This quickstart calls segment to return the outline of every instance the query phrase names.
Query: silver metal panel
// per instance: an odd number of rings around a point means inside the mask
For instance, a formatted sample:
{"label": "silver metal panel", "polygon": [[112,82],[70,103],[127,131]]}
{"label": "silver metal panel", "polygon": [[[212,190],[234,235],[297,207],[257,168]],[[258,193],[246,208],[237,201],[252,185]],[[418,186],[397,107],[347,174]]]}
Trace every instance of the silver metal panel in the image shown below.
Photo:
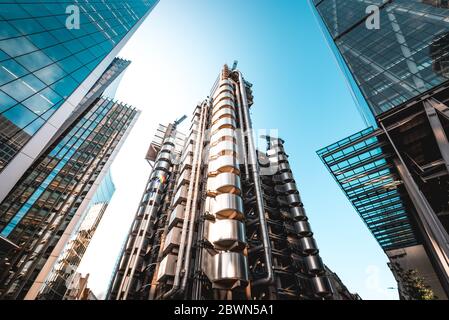
{"label": "silver metal panel", "polygon": [[187,169],[182,172],[182,173],[179,177],[177,181],[176,189],[176,193],[183,185],[187,185],[190,181],[191,175],[191,169]]}
{"label": "silver metal panel", "polygon": [[294,182],[290,182],[282,185],[275,186],[275,190],[280,193],[286,193],[288,194],[293,193],[298,191],[297,188],[296,184]]}
{"label": "silver metal panel", "polygon": [[238,149],[237,150],[237,145],[232,141],[221,141],[216,145],[211,148],[210,149],[209,153],[212,157],[217,155],[224,151],[228,151],[231,152],[236,153]]}
{"label": "silver metal panel", "polygon": [[278,146],[273,147],[268,150],[266,152],[269,157],[274,156],[285,153],[284,148],[282,146],[278,145]]}
{"label": "silver metal panel", "polygon": [[219,86],[215,91],[212,97],[214,99],[216,98],[218,94],[219,94],[223,91],[229,90],[227,91],[233,91],[233,89],[232,82],[228,80],[222,80],[222,81]]}
{"label": "silver metal panel", "polygon": [[215,107],[215,103],[219,102],[219,101],[227,99],[230,100],[234,101],[234,95],[232,93],[228,92],[223,92],[219,94],[218,94],[216,98],[214,100],[214,105]]}
{"label": "silver metal panel", "polygon": [[225,251],[234,250],[243,250],[246,245],[246,238],[245,227],[244,223],[236,220],[225,219],[223,220],[217,220],[214,222],[206,219],[205,226],[205,231],[204,236],[215,249],[220,250],[227,250]]}
{"label": "silver metal panel", "polygon": [[190,155],[186,157],[183,162],[182,162],[180,171],[181,173],[185,170],[193,168],[192,167],[192,165],[193,157]]}
{"label": "silver metal panel", "polygon": [[236,128],[236,122],[234,119],[230,118],[222,118],[212,125],[211,130],[212,133],[215,133],[217,130],[225,128]]}
{"label": "silver metal panel", "polygon": [[160,152],[172,152],[175,148],[175,146],[170,144],[166,144],[162,146]]}
{"label": "silver metal panel", "polygon": [[216,175],[222,172],[230,172],[239,173],[239,164],[237,158],[233,156],[221,156],[216,159],[211,161],[210,160],[208,171],[209,175]]}
{"label": "silver metal panel", "polygon": [[214,195],[223,193],[227,193],[240,194],[241,192],[241,185],[240,176],[232,173],[221,173],[216,176],[209,178],[207,184],[207,190],[208,194],[212,194]]}
{"label": "silver metal panel", "polygon": [[318,249],[315,241],[314,238],[310,237],[304,237],[299,240],[299,241],[302,252],[305,254],[313,255],[318,253]]}
{"label": "silver metal panel", "polygon": [[280,163],[278,169],[279,173],[291,172],[291,169],[289,164],[287,163]]}
{"label": "silver metal panel", "polygon": [[235,103],[231,100],[223,100],[217,103],[214,103],[214,108],[213,106],[212,114],[213,114],[219,110],[224,107],[228,107],[229,106],[235,109]]}
{"label": "silver metal panel", "polygon": [[309,222],[305,220],[301,221],[298,221],[294,223],[294,227],[296,232],[301,236],[305,237],[309,237],[313,235]]}
{"label": "silver metal panel", "polygon": [[290,172],[286,172],[281,174],[280,175],[279,177],[282,182],[286,183],[294,181],[294,178],[292,173]]}
{"label": "silver metal panel", "polygon": [[175,146],[176,140],[176,138],[174,137],[168,137],[164,140],[163,145],[170,145]]}
{"label": "silver metal panel", "polygon": [[184,218],[185,206],[181,204],[180,204],[176,206],[171,213],[169,218],[169,222],[168,229],[170,229],[172,228],[182,221],[183,221]]}
{"label": "silver metal panel", "polygon": [[311,282],[314,289],[315,294],[320,297],[325,297],[331,294],[332,292],[331,285],[328,278],[324,276],[320,276],[322,277],[315,277],[311,279]]}
{"label": "silver metal panel", "polygon": [[286,196],[286,199],[289,204],[289,205],[294,206],[300,205],[302,203],[300,198],[299,194],[290,194]]}
{"label": "silver metal panel", "polygon": [[213,114],[213,115],[211,120],[213,124],[221,118],[236,118],[235,112],[233,108],[228,107],[226,108],[222,108]]}
{"label": "silver metal panel", "polygon": [[156,170],[162,170],[168,172],[170,171],[171,166],[170,162],[163,160],[156,162],[155,167]]}
{"label": "silver metal panel", "polygon": [[269,161],[273,164],[283,163],[288,162],[288,156],[287,156],[283,154],[277,154],[279,155],[269,157]]}
{"label": "silver metal panel", "polygon": [[214,288],[221,289],[232,289],[241,286],[246,286],[249,279],[247,257],[240,253],[232,252],[222,252],[213,256],[212,256],[205,250],[205,257],[203,265],[203,270],[212,283]]}
{"label": "silver metal panel", "polygon": [[177,257],[176,255],[169,254],[160,263],[157,277],[157,281],[164,281],[168,277],[170,278],[175,276]]}
{"label": "silver metal panel", "polygon": [[317,255],[313,255],[305,257],[305,261],[307,268],[308,273],[316,275],[321,274],[325,271],[324,268],[324,266],[321,258]]}
{"label": "silver metal panel", "polygon": [[164,255],[170,252],[175,248],[179,247],[181,236],[182,231],[179,227],[174,227],[168,232],[166,237],[165,240],[163,250],[163,255]]}
{"label": "silver metal panel", "polygon": [[216,196],[212,202],[212,211],[211,213],[215,216],[223,217],[232,219],[243,215],[243,202],[241,197],[237,195],[231,194],[221,194]]}
{"label": "silver metal panel", "polygon": [[157,169],[153,171],[152,170],[151,179],[151,180],[155,179],[157,177],[162,177],[167,178],[168,174],[167,172],[162,170],[157,170]]}
{"label": "silver metal panel", "polygon": [[173,205],[176,206],[186,201],[187,199],[188,189],[189,188],[185,185],[181,187],[175,195],[174,198]]}
{"label": "silver metal panel", "polygon": [[210,139],[210,145],[213,146],[217,144],[218,142],[222,141],[223,138],[227,138],[236,139],[236,134],[234,129],[226,128],[219,130],[212,135]]}
{"label": "silver metal panel", "polygon": [[157,158],[156,157],[156,162],[160,160],[163,160],[171,162],[172,160],[172,153],[165,151],[164,152],[160,152]]}

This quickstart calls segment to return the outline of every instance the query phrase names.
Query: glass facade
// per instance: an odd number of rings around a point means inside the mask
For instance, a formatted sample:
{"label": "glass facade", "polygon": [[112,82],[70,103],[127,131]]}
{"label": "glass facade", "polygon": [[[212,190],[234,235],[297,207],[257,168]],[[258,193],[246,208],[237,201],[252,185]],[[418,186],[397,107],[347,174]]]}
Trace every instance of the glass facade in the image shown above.
{"label": "glass facade", "polygon": [[[374,115],[379,115],[449,80],[449,3],[444,0],[368,0],[313,0],[313,4],[324,22],[332,39],[346,63],[361,91],[368,103]],[[373,18],[366,10],[369,5],[375,5],[379,7],[379,29],[369,29],[366,22],[371,23]]]}
{"label": "glass facade", "polygon": [[21,298],[30,286],[79,208],[94,183],[135,118],[138,112],[129,106],[101,97],[95,101],[67,131],[28,170],[0,206],[0,235],[19,245],[20,249],[14,255],[2,258],[1,265],[7,267],[1,270],[0,279],[0,298]]}
{"label": "glass facade", "polygon": [[89,203],[88,207],[83,215],[84,217],[59,257],[57,262],[53,268],[39,294],[37,299],[41,299],[56,300],[63,299],[73,279],[90,242],[101,220],[114,193],[115,189],[109,170],[107,174],[103,179],[97,190]]}
{"label": "glass facade", "polygon": [[[17,0],[0,3],[0,172],[18,152],[89,75],[145,14],[155,6],[158,0],[78,0],[70,3],[61,0],[51,1],[34,1]],[[76,14],[72,7],[79,9],[79,27],[72,24],[72,14]]]}
{"label": "glass facade", "polygon": [[391,163],[391,153],[386,151],[387,143],[379,138],[380,132],[371,127],[318,151],[319,155],[381,246],[385,251],[414,245],[418,243],[408,214],[410,210],[409,201],[405,195],[400,192],[401,181]]}

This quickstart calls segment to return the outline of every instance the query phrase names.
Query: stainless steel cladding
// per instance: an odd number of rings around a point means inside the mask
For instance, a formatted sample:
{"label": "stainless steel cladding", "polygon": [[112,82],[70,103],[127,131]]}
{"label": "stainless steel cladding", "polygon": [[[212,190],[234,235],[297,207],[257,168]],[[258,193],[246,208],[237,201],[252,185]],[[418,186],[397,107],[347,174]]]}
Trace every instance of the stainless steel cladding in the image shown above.
{"label": "stainless steel cladding", "polygon": [[236,157],[232,155],[227,155],[223,156],[218,156],[215,160],[211,160],[210,159],[208,172],[210,176],[216,175],[223,172],[232,172],[236,174],[240,174],[239,165],[238,161]]}
{"label": "stainless steel cladding", "polygon": [[[159,220],[158,214],[161,210],[168,182],[172,173],[173,160],[179,156],[178,151],[180,148],[177,144],[176,137],[177,133],[175,129],[169,126],[163,137],[156,137],[155,142],[150,147],[152,154],[156,153],[152,174],[151,173],[131,230],[128,237],[121,261],[113,282],[113,286],[109,295],[117,299],[134,299],[136,292],[136,288],[145,277],[142,272],[145,268],[145,256],[151,246],[150,241],[150,237],[155,234],[154,226]],[[168,256],[163,262],[158,274],[159,279],[171,273],[171,264],[167,261],[172,257]],[[172,238],[165,248],[168,253],[176,243],[176,234],[172,234]],[[179,198],[183,195],[181,191]]]}
{"label": "stainless steel cladding", "polygon": [[206,258],[203,265],[203,270],[215,289],[228,290],[232,290],[240,287],[244,287],[248,285],[249,278],[248,269],[247,257],[238,252],[220,252],[214,255],[210,255],[206,250],[205,254]]}
{"label": "stainless steel cladding", "polygon": [[162,260],[159,266],[159,270],[157,276],[157,280],[159,281],[163,281],[167,279],[167,278],[171,278],[175,276],[175,269],[177,261],[177,256],[175,255],[169,254]]}
{"label": "stainless steel cladding", "polygon": [[312,281],[313,288],[317,297],[323,297],[330,296],[332,293],[332,288],[330,283],[328,277],[324,276],[319,276],[317,277],[313,277],[311,281]]}
{"label": "stainless steel cladding", "polygon": [[231,219],[243,217],[243,201],[241,197],[237,195],[230,193],[223,193],[213,197],[215,198],[210,197],[207,203],[210,206],[207,206],[207,213],[211,215],[215,218],[227,218]]}
{"label": "stainless steel cladding", "polygon": [[172,252],[179,247],[181,238],[181,229],[177,227],[173,227],[168,233],[165,239],[164,245],[163,248],[163,253],[161,254],[165,255]]}
{"label": "stainless steel cladding", "polygon": [[314,255],[316,256],[311,255],[313,256],[309,256],[305,257],[305,260],[307,268],[308,273],[315,275],[323,274],[325,270],[321,257]]}
{"label": "stainless steel cladding", "polygon": [[233,173],[221,173],[216,176],[208,178],[207,190],[208,194],[215,196],[223,193],[240,194],[241,192],[241,186],[240,177]]}
{"label": "stainless steel cladding", "polygon": [[172,211],[169,217],[169,221],[168,228],[169,230],[183,221],[183,218],[185,210],[185,206],[181,204],[178,204]]}
{"label": "stainless steel cladding", "polygon": [[303,254],[308,255],[313,255],[318,253],[318,249],[314,238],[310,237],[304,237],[299,240],[300,242],[300,247],[302,251]]}
{"label": "stainless steel cladding", "polygon": [[294,222],[294,228],[298,235],[305,237],[311,237],[313,234],[309,222],[305,220],[301,221]]}
{"label": "stainless steel cladding", "polygon": [[[221,299],[256,300],[279,299],[330,299],[332,292],[326,267],[321,259],[282,140],[277,138],[267,137],[267,150],[257,150],[253,139],[250,109],[253,104],[252,85],[245,80],[240,72],[225,66],[214,86],[209,98],[199,103],[193,111],[188,135],[179,135],[176,122],[159,130],[157,141],[152,143],[147,159],[152,160],[154,165],[123,252],[109,296],[114,299]],[[269,168],[268,173],[262,175],[262,167]]]}
{"label": "stainless steel cladding", "polygon": [[207,195],[204,212],[204,216],[207,220],[204,224],[204,239],[209,245],[209,250],[204,253],[203,270],[216,289],[230,290],[247,285],[249,280],[247,267],[245,226],[242,221],[244,217],[243,201],[240,195],[241,189],[240,172],[238,162],[238,147],[236,143],[236,131],[237,125],[236,120],[234,87],[231,81],[223,78],[217,89],[213,94],[212,107],[210,147],[209,152],[209,167],[206,187]]}
{"label": "stainless steel cladding", "polygon": [[243,222],[237,220],[225,219],[223,220],[218,220],[214,221],[206,220],[204,229],[205,229],[204,237],[207,241],[214,249],[221,250],[231,251],[242,250],[246,247],[246,237],[245,226]]}

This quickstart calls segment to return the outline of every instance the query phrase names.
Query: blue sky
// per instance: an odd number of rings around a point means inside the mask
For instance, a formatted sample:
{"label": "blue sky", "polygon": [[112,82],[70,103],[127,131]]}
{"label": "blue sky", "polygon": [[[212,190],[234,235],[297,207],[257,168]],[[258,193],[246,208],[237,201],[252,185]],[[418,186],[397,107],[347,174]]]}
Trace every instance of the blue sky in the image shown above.
{"label": "blue sky", "polygon": [[169,123],[184,114],[190,115],[196,103],[206,97],[222,65],[238,60],[240,69],[248,81],[252,82],[255,99],[252,114],[255,128],[278,129],[280,135],[286,142],[285,146],[324,261],[334,271],[339,275],[352,292],[357,292],[365,299],[397,299],[396,284],[386,264],[387,260],[381,249],[316,154],[317,150],[365,128],[345,81],[306,1],[232,0],[161,0],[147,20],[119,55],[133,61],[119,87],[117,98],[142,110],[142,115],[113,165],[113,175],[117,191],[81,266],[81,271],[90,273],[91,286],[98,295],[102,296],[108,283],[111,269],[136,210],[150,168],[143,158],[158,123]]}

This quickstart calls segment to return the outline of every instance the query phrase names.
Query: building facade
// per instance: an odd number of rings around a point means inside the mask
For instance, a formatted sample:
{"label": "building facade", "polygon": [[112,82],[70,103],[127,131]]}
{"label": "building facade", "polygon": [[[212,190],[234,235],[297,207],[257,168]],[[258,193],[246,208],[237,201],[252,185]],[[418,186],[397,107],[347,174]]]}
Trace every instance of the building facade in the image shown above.
{"label": "building facade", "polygon": [[136,120],[139,113],[136,109],[113,100],[104,94],[125,69],[129,62],[121,59],[115,59],[81,102],[77,110],[69,118],[70,123],[62,125],[60,133],[51,140],[45,150],[26,171],[10,192],[0,204],[0,235],[17,246],[0,257],[0,299],[14,299],[29,298],[34,295],[44,282],[65,245],[78,224],[104,176],[108,171],[110,165]]}
{"label": "building facade", "polygon": [[88,284],[89,274],[83,277],[81,273],[76,273],[73,278],[67,291],[67,293],[64,298],[66,300],[98,300],[92,291],[88,288]]}
{"label": "building facade", "polygon": [[[449,145],[447,136],[449,132],[449,76],[448,72],[449,42],[449,7],[447,1],[433,0],[369,0],[312,0],[310,4],[351,87],[361,112],[370,127],[318,151],[319,155],[390,259],[418,273],[441,299],[447,299],[449,291],[449,197]],[[397,279],[401,288],[401,279]]]}
{"label": "building facade", "polygon": [[[67,291],[77,274],[77,270],[87,249],[115,191],[115,189],[110,172],[103,178],[103,179],[80,220],[81,223],[77,227],[52,269],[44,283],[38,291],[36,299],[43,300],[60,300],[66,298],[66,294],[69,295]],[[30,299],[36,295],[37,290],[30,290],[26,297]],[[75,283],[79,283],[78,279]]]}
{"label": "building facade", "polygon": [[168,126],[160,126],[146,157],[154,165],[114,275],[108,296],[111,300],[208,299],[241,300],[298,299],[333,299],[335,291],[322,261],[293,175],[282,138],[265,136],[266,147],[257,151],[252,133],[250,109],[253,103],[251,84],[244,80],[240,71],[224,66],[208,98],[194,108],[190,130],[187,136],[178,131],[178,121]]}
{"label": "building facade", "polygon": [[76,110],[82,100],[112,62],[115,57],[157,3],[157,0],[120,0],[102,1],[82,0],[71,3],[64,1],[32,1],[19,0],[12,2],[0,2],[0,182],[0,202],[4,199],[28,168],[38,157],[72,112]]}

